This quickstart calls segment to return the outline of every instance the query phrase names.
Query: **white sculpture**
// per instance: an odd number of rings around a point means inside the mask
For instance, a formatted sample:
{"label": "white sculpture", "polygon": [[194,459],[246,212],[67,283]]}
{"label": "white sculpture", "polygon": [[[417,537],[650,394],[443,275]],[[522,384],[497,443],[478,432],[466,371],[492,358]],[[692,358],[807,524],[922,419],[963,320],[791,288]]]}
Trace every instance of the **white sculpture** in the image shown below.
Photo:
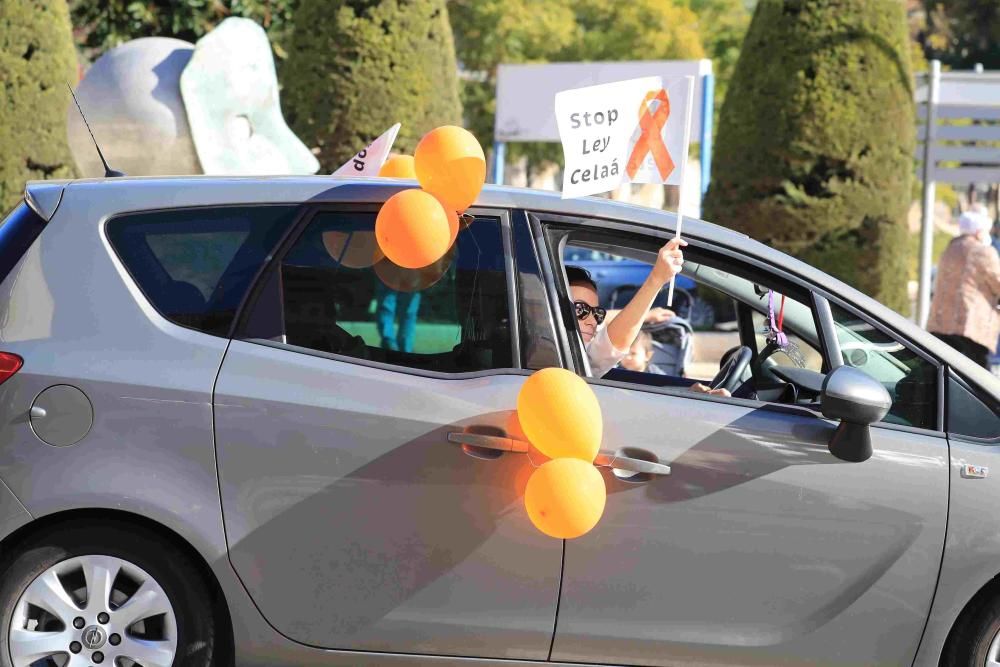
{"label": "white sculpture", "polygon": [[[76,89],[78,99],[110,166],[129,175],[244,174],[315,174],[319,162],[286,125],[280,111],[276,76],[270,46],[263,29],[252,21],[235,17],[227,19],[195,45],[170,38],[141,38],[116,47],[99,58]],[[68,113],[69,144],[82,176],[99,176],[105,173],[76,107],[71,103]]]}
{"label": "white sculpture", "polygon": [[[112,167],[129,175],[181,175],[202,173],[191,136],[178,81],[194,50],[194,45],[181,40],[154,37],[133,40],[109,51],[96,61],[76,89],[76,95],[98,142]],[[69,145],[81,176],[96,177],[105,174],[97,153],[75,105],[70,101],[67,119]]]}
{"label": "white sculpture", "polygon": [[252,20],[232,16],[198,41],[191,59],[179,80],[195,145],[204,172],[210,174],[311,174],[318,170],[319,162],[286,125],[280,109],[277,78],[269,41],[263,29]]}

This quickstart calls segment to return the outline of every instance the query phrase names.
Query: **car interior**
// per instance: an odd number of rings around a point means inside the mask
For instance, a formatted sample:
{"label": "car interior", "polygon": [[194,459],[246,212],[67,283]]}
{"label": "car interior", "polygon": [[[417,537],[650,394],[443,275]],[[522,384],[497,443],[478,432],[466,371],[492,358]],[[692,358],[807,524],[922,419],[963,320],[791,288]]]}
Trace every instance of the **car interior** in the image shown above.
{"label": "car interior", "polygon": [[[420,270],[405,270],[370,252],[368,261],[348,261],[351,243],[369,245],[375,219],[374,213],[331,213],[318,215],[303,233],[262,286],[245,329],[247,338],[264,338],[322,352],[431,371],[453,373],[509,366],[511,353],[506,299],[492,298],[497,294],[506,295],[506,278],[501,263],[494,267],[478,245],[489,241],[488,220],[475,229],[462,229],[454,248],[439,264]],[[403,301],[400,294],[415,300],[415,343],[412,347],[388,344],[379,328],[378,307],[387,297]],[[343,235],[348,239],[335,254],[330,246],[330,232]]]}
{"label": "car interior", "polygon": [[[605,375],[604,379],[650,386],[685,386],[699,380],[711,387],[728,389],[735,397],[816,407],[827,366],[819,350],[818,330],[807,294],[788,285],[782,286],[771,277],[728,262],[694,246],[687,246],[682,274],[696,285],[690,290],[676,289],[672,308],[677,315],[667,322],[644,325],[643,329],[651,334],[654,352],[645,371],[629,370],[619,366]],[[578,233],[566,239],[565,251],[583,248],[652,264],[659,248],[613,244],[596,236]],[[715,322],[710,330],[694,330],[688,318],[698,303],[733,319]],[[615,292],[610,308],[623,308],[639,286],[622,287]],[[782,345],[773,335],[768,314],[769,300],[773,305],[785,338]],[[666,287],[654,302],[654,306],[667,307]],[[689,358],[695,362],[680,363]]]}
{"label": "car interior", "polygon": [[[602,380],[658,387],[684,387],[700,381],[712,388],[726,388],[735,397],[818,409],[823,383],[831,367],[824,354],[811,295],[805,289],[766,270],[693,244],[685,247],[682,275],[690,288],[675,293],[674,309],[678,316],[665,323],[644,326],[657,349],[644,372],[615,367]],[[863,318],[831,301],[833,325],[843,364],[862,370],[883,384],[892,399],[892,408],[882,421],[906,426],[938,428],[938,366]],[[612,239],[606,231],[551,227],[548,236],[561,257],[581,256],[571,252],[578,247],[616,257],[625,257],[652,265],[663,241],[618,233]],[[567,331],[576,331],[564,276],[561,296]],[[707,306],[716,316],[699,318],[696,327],[685,316]],[[634,294],[636,286],[616,293],[614,306],[621,308],[620,298]],[[653,304],[666,307],[666,286]],[[578,334],[574,336],[583,356],[583,340]],[[690,357],[684,347],[690,343]]]}

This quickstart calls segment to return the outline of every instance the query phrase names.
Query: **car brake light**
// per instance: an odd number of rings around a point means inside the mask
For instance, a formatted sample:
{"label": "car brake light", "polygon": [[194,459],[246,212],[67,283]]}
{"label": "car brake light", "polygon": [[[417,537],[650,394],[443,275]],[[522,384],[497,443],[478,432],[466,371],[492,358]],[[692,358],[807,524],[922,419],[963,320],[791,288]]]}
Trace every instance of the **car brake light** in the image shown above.
{"label": "car brake light", "polygon": [[16,373],[23,366],[23,359],[19,356],[15,354],[0,352],[0,385]]}

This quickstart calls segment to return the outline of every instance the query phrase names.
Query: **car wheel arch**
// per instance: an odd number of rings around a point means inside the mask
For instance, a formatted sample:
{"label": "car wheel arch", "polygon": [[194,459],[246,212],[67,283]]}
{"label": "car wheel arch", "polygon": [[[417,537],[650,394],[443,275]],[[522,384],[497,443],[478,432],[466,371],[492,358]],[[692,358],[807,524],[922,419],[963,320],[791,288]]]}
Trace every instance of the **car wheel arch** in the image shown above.
{"label": "car wheel arch", "polygon": [[984,583],[966,602],[954,619],[942,646],[941,653],[938,659],[938,664],[944,667],[951,664],[949,660],[953,642],[966,624],[976,617],[983,607],[993,600],[1000,600],[1000,571],[993,578]]}
{"label": "car wheel arch", "polygon": [[217,578],[209,564],[196,548],[172,529],[147,517],[125,510],[103,509],[76,509],[57,512],[37,518],[16,529],[0,541],[0,564],[5,561],[8,553],[16,549],[18,543],[39,534],[57,529],[61,525],[71,523],[75,525],[82,523],[125,525],[129,527],[143,528],[159,535],[183,552],[200,574],[211,593],[216,625],[218,658],[219,667],[235,667],[234,632],[232,618],[227,599]]}

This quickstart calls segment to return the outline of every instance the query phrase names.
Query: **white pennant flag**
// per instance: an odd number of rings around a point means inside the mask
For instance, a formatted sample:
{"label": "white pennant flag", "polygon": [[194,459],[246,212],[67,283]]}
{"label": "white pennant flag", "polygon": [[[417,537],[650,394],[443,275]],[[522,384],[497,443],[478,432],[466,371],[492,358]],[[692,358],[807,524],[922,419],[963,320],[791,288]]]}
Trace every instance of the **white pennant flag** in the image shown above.
{"label": "white pennant flag", "polygon": [[402,124],[396,123],[364,149],[359,152],[331,175],[344,177],[353,176],[377,176],[380,169],[389,156],[392,146]]}

